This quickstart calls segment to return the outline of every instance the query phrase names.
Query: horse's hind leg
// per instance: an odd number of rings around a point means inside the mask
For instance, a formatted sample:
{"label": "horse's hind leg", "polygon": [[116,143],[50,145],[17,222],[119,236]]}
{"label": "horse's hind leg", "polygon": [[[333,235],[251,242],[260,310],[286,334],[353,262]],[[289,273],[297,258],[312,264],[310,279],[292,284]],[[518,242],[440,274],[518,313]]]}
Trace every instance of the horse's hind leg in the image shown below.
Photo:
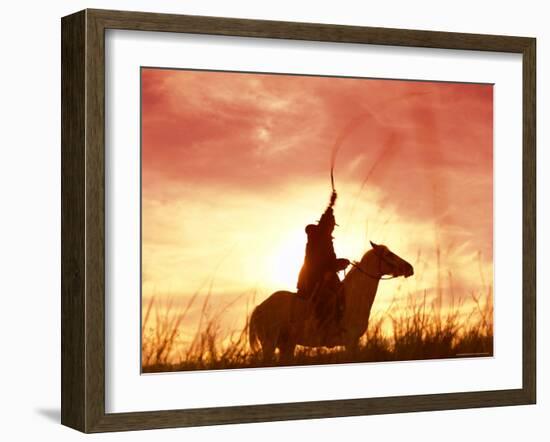
{"label": "horse's hind leg", "polygon": [[280,361],[282,364],[291,363],[294,358],[294,353],[296,345],[292,343],[285,343],[279,347],[280,353]]}
{"label": "horse's hind leg", "polygon": [[270,343],[264,342],[262,342],[262,353],[263,363],[265,364],[269,364],[273,362],[274,358],[275,349],[276,349],[275,345]]}

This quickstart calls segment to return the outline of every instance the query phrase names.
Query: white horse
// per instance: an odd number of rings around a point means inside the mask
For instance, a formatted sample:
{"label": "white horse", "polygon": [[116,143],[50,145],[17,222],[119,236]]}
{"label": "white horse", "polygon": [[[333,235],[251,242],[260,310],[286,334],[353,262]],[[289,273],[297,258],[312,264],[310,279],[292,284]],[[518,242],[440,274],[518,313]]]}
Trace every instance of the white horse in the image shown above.
{"label": "white horse", "polygon": [[264,361],[268,362],[272,360],[276,349],[279,348],[281,361],[292,361],[296,345],[311,347],[331,347],[342,345],[352,352],[356,349],[361,336],[366,332],[372,307],[380,280],[387,274],[394,278],[401,276],[408,277],[414,274],[413,266],[392,252],[385,245],[378,245],[371,242],[372,249],[366,252],[359,263],[356,263],[343,280],[342,291],[344,306],[341,322],[339,328],[332,324],[320,325],[313,312],[313,303],[287,291],[276,291],[253,310],[249,324],[249,342],[252,349],[257,352],[260,343]]}

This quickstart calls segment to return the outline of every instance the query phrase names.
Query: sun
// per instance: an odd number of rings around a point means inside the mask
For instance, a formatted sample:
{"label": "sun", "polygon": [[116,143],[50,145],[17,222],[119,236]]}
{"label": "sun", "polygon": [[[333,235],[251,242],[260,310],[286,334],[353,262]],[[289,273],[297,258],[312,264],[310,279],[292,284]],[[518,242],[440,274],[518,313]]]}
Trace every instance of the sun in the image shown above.
{"label": "sun", "polygon": [[273,286],[276,290],[286,290],[295,291],[298,277],[304,258],[306,238],[304,231],[298,230],[288,233],[274,248],[274,252],[267,261],[268,268],[266,270],[267,279],[269,280],[269,285]]}

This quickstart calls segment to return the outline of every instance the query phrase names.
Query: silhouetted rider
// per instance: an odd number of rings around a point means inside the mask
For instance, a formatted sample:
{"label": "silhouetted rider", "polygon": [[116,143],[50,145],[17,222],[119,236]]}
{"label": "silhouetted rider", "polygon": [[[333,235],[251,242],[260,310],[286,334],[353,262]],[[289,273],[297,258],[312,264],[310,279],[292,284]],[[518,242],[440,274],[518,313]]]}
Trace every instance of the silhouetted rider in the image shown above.
{"label": "silhouetted rider", "polygon": [[[334,250],[332,233],[336,224],[333,209],[337,194],[333,191],[329,205],[316,225],[312,224],[306,226],[307,242],[304,262],[299,275],[297,287],[299,295],[307,298],[313,297],[317,305],[316,310],[320,319],[324,319],[331,310],[330,305],[338,303],[325,303],[328,297],[336,301],[340,284],[337,272],[346,268],[349,264],[349,260],[337,258]],[[329,312],[323,307],[329,306]]]}

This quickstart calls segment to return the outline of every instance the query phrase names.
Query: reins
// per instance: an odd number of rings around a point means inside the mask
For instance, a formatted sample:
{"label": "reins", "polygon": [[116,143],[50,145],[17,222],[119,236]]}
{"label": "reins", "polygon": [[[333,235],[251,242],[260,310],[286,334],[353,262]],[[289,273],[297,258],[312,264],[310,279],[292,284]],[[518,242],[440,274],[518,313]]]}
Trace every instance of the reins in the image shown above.
{"label": "reins", "polygon": [[[359,263],[351,261],[350,260],[350,264],[357,269],[362,273],[371,278],[377,280],[389,280],[394,279],[400,277],[398,276],[393,276],[385,277],[382,275],[378,277],[372,275],[368,273],[359,266]],[[379,256],[380,261],[379,261],[381,264],[381,259]]]}

